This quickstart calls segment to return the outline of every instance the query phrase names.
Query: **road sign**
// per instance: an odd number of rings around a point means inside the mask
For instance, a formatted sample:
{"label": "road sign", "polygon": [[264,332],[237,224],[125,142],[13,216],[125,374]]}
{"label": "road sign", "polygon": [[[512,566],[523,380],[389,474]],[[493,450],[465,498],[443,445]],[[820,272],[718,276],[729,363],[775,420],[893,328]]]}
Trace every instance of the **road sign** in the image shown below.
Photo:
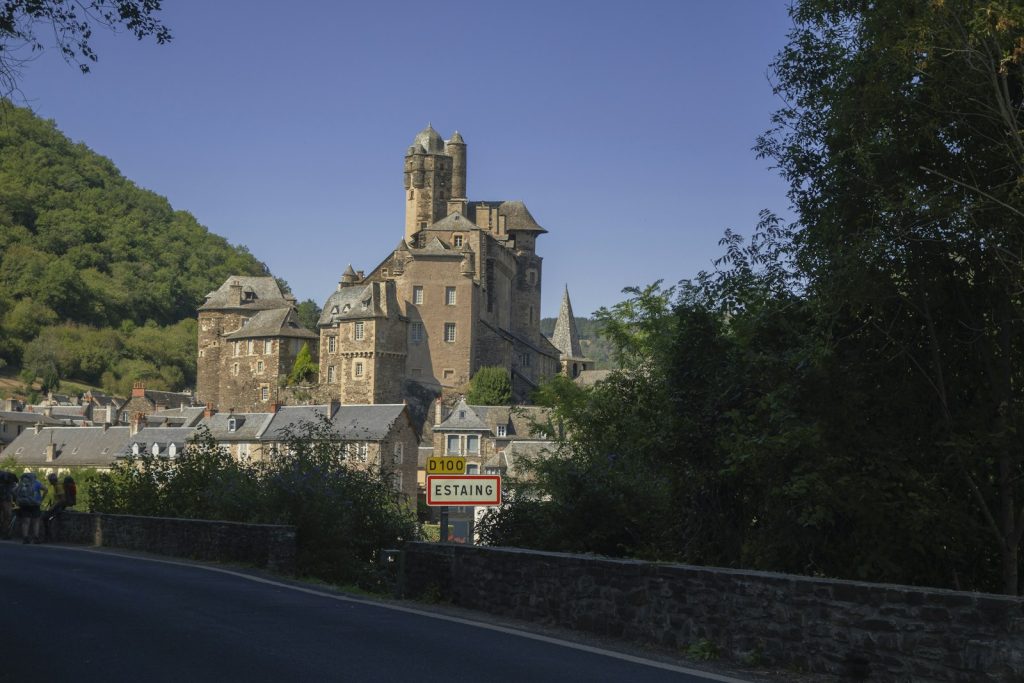
{"label": "road sign", "polygon": [[464,475],[466,468],[466,457],[448,456],[444,457],[429,457],[426,464],[426,475]]}
{"label": "road sign", "polygon": [[471,505],[492,506],[501,504],[501,475],[467,475],[463,476],[426,476],[427,506],[467,506]]}

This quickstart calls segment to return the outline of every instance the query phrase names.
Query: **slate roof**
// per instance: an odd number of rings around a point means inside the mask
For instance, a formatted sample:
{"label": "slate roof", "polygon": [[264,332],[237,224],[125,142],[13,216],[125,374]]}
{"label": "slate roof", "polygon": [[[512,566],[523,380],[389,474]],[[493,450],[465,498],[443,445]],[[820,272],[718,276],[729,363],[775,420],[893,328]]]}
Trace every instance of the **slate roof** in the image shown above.
{"label": "slate roof", "polygon": [[39,424],[56,426],[61,424],[60,420],[55,419],[39,413],[27,411],[0,411],[0,421],[30,425]]}
{"label": "slate roof", "polygon": [[460,212],[456,211],[439,220],[431,225],[428,229],[433,230],[460,230],[481,229],[475,223],[464,216]]}
{"label": "slate roof", "polygon": [[161,426],[166,427],[195,427],[202,418],[205,410],[204,406],[179,406],[181,407],[159,410],[145,416],[146,426],[151,427]]}
{"label": "slate roof", "polygon": [[319,423],[323,417],[328,417],[331,406],[327,405],[316,405],[312,406],[282,406],[258,436],[261,441],[281,441],[284,437],[284,431],[289,428],[296,429],[300,423]]}
{"label": "slate roof", "polygon": [[434,128],[428,122],[428,126],[417,134],[414,139],[412,145],[420,151],[432,154],[439,154],[444,152],[444,141]]}
{"label": "slate roof", "polygon": [[[212,436],[219,442],[248,441],[257,441],[260,434],[269,424],[274,417],[274,413],[267,412],[265,413],[216,413],[211,417],[203,419],[200,424],[208,428]],[[230,428],[230,421],[233,417],[235,421],[235,428],[233,432]]]}
{"label": "slate roof", "polygon": [[[198,310],[238,309],[249,310],[259,310],[291,307],[291,302],[284,297],[274,277],[231,276],[217,289],[207,294],[205,303],[200,306]],[[242,286],[243,300],[241,305],[233,295],[231,285],[236,282]]]}
{"label": "slate roof", "polygon": [[509,443],[501,453],[502,457],[500,461],[505,464],[489,465],[485,463],[485,466],[504,466],[510,474],[516,474],[521,460],[525,458],[532,459],[544,457],[555,451],[556,446],[553,442],[545,440],[532,440],[530,441],[514,441]]}
{"label": "slate roof", "polygon": [[584,358],[579,339],[579,333],[572,309],[567,286],[565,286],[559,314],[556,321],[551,342],[561,353],[563,358]]}
{"label": "slate roof", "polygon": [[194,405],[194,395],[190,393],[150,390],[146,389],[144,392],[145,398],[152,402],[155,406],[160,405],[170,409]]}
{"label": "slate roof", "polygon": [[287,337],[309,339],[316,339],[318,335],[302,326],[294,310],[290,307],[260,311],[244,322],[241,328],[224,336],[225,339],[245,339],[263,337]]}
{"label": "slate roof", "polygon": [[380,316],[384,315],[374,300],[372,283],[341,287],[331,294],[325,303],[322,310],[318,325],[325,326],[341,320],[354,320]]}
{"label": "slate roof", "polygon": [[469,406],[463,397],[458,403],[447,418],[439,425],[434,425],[433,430],[441,432],[454,431],[473,431],[492,432],[491,428],[480,416],[476,411],[476,407]]}
{"label": "slate roof", "polygon": [[[110,467],[123,450],[130,436],[130,427],[46,427],[39,431],[27,430],[17,437],[4,452],[4,456],[13,456],[20,465],[58,467]],[[51,462],[46,461],[46,452],[50,442],[56,445],[56,458]]]}
{"label": "slate roof", "polygon": [[332,424],[340,439],[350,441],[380,441],[386,438],[406,410],[405,404],[389,404],[355,405],[341,405],[332,419]]}
{"label": "slate roof", "polygon": [[167,456],[169,447],[172,443],[176,446],[177,454],[180,455],[188,442],[196,432],[196,427],[147,427],[130,436],[121,452],[122,458],[132,454],[134,445],[138,443],[140,454],[153,454],[151,450],[154,444],[158,444],[160,448],[158,455]]}

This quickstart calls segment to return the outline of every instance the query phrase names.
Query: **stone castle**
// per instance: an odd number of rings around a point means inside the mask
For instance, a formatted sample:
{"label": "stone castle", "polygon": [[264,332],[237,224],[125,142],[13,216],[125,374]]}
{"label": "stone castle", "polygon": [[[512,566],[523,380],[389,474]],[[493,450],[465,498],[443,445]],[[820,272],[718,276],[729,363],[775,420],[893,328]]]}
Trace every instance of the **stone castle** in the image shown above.
{"label": "stone castle", "polygon": [[[360,404],[393,403],[432,397],[465,385],[480,366],[504,366],[510,371],[515,399],[524,402],[539,383],[561,371],[574,376],[588,364],[581,354],[570,309],[555,338],[565,340],[566,349],[557,348],[539,331],[543,259],[536,252],[536,239],[545,232],[521,201],[470,201],[467,194],[467,148],[458,131],[446,142],[430,125],[415,137],[404,158],[405,231],[394,250],[367,274],[349,266],[324,304],[316,333],[303,328],[296,317],[294,298],[284,295],[272,277],[231,277],[199,307],[197,398],[224,410],[266,409],[270,403],[295,402],[295,391],[282,388],[302,345],[308,343],[319,364],[319,381],[303,393],[307,400]],[[565,293],[562,315],[566,315],[569,294]]]}

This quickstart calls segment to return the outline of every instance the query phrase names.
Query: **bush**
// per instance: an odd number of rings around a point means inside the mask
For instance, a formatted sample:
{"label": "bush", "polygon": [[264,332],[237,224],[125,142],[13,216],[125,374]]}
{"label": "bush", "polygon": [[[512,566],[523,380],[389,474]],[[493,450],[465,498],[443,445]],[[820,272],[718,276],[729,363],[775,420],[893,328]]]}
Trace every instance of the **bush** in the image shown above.
{"label": "bush", "polygon": [[299,573],[338,583],[353,583],[370,588],[376,586],[375,561],[379,550],[415,537],[415,514],[405,506],[386,473],[359,468],[347,462],[344,444],[334,439],[329,422],[301,423],[287,431],[282,447],[264,462],[238,462],[219,446],[205,428],[198,431],[181,458],[173,460],[147,455],[127,459],[99,477],[92,487],[90,510],[100,512],[292,525],[297,528],[297,568]]}

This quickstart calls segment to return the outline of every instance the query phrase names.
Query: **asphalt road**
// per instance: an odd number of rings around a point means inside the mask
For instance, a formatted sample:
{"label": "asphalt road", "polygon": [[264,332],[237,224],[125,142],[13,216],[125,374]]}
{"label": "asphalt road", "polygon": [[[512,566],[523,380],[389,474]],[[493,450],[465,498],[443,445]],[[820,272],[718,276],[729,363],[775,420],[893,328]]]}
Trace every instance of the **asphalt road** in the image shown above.
{"label": "asphalt road", "polygon": [[30,546],[0,541],[0,603],[5,624],[0,630],[0,681],[329,681],[488,682],[511,681],[573,681],[686,682],[726,680],[664,665],[480,623],[422,612],[415,608],[376,603],[207,566],[101,552],[70,546]]}

